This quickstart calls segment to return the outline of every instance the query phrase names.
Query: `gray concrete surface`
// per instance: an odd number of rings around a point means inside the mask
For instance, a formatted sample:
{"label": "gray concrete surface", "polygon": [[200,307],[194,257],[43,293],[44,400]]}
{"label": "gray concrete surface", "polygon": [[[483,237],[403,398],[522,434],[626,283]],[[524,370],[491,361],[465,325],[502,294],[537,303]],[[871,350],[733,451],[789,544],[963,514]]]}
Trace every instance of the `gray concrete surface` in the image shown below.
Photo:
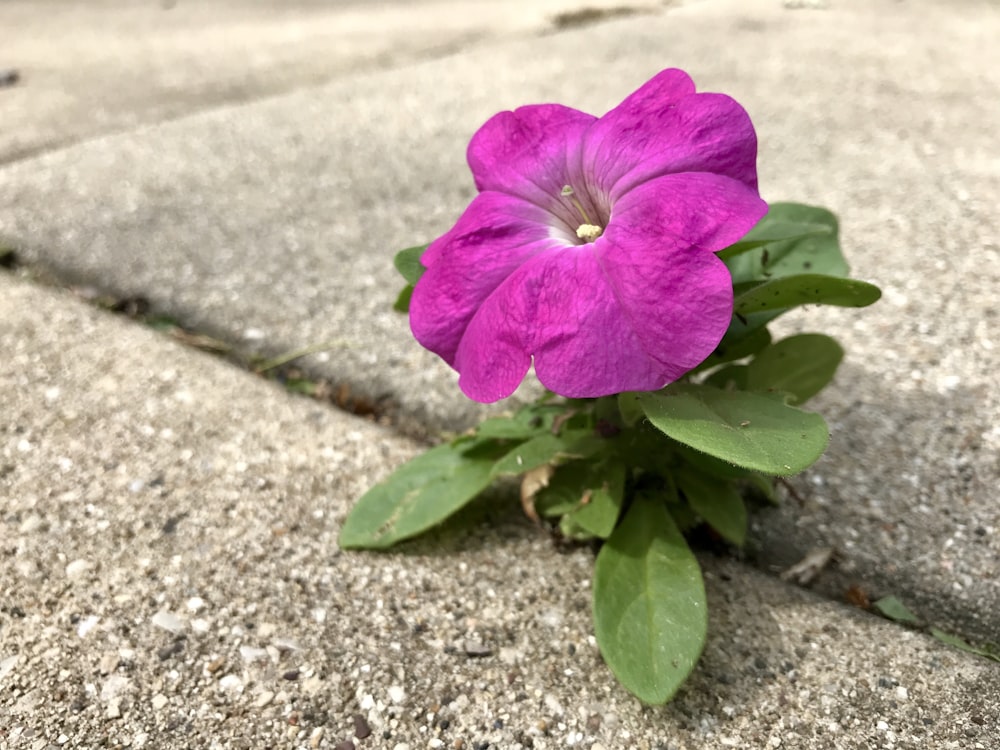
{"label": "gray concrete surface", "polygon": [[[511,505],[491,505],[395,554],[344,553],[336,548],[337,531],[356,494],[418,447],[382,428],[277,390],[274,386],[52,290],[0,275],[0,467],[6,498],[0,511],[0,591],[0,748],[335,748],[354,734],[356,713],[371,727],[372,737],[353,740],[358,748],[645,748],[993,748],[1000,737],[1000,685],[995,667],[921,635],[781,583],[732,560],[705,558],[712,633],[702,661],[674,704],[646,709],[613,682],[599,658],[590,625],[588,587],[593,555],[584,549],[561,552]],[[468,641],[490,651],[484,658],[466,655]]]}
{"label": "gray concrete surface", "polygon": [[[513,12],[489,2],[477,16],[442,2],[359,5],[206,3],[162,8],[109,2],[84,6],[51,1],[0,3],[6,66],[21,68],[22,82],[0,91],[0,242],[62,280],[151,299],[157,308],[249,350],[273,353],[331,341],[307,366],[380,402],[396,433],[290,398],[264,383],[24,282],[0,279],[0,546],[11,561],[0,574],[0,748],[107,745],[336,747],[360,711],[378,731],[358,747],[456,745],[563,747],[984,747],[998,744],[1000,669],[834,603],[850,587],[902,597],[929,622],[975,638],[1000,642],[999,359],[995,337],[1000,182],[993,123],[1000,120],[1000,6],[984,2],[829,2],[824,8],[795,10],[778,1],[705,0],[553,33],[548,8]],[[677,704],[643,710],[609,680],[589,636],[586,552],[558,555],[512,512],[492,511],[467,530],[449,528],[398,556],[338,552],[336,530],[354,496],[416,448],[401,437],[468,423],[477,411],[460,399],[451,372],[411,342],[404,319],[387,311],[398,285],[390,264],[394,250],[446,230],[473,192],[463,159],[468,136],[496,109],[553,99],[603,112],[657,70],[672,64],[689,69],[702,89],[728,91],[747,106],[760,133],[764,197],[822,203],[841,213],[846,250],[858,275],[883,285],[885,300],[867,312],[812,310],[782,327],[836,331],[850,357],[832,388],[815,402],[835,432],[828,456],[793,484],[804,500],[757,513],[747,559],[774,574],[817,547],[835,546],[838,558],[811,585],[825,600],[733,562],[706,559],[715,622],[704,661]],[[495,654],[482,662],[463,656],[464,640],[484,641]]]}
{"label": "gray concrete surface", "polygon": [[[584,8],[612,10],[619,6],[610,0],[582,3],[577,0],[298,0],[261,3],[250,0],[143,0],[97,0],[81,3],[70,0],[6,0],[0,4],[0,29],[4,29],[0,70],[17,70],[22,83],[0,95],[0,163],[89,137],[158,122],[230,102],[243,102],[314,85],[360,70],[392,67],[404,62],[447,55],[479,40],[549,33]],[[633,12],[655,12],[665,4],[654,0],[634,0],[626,7]]]}
{"label": "gray concrete surface", "polygon": [[405,431],[467,424],[477,411],[457,393],[453,372],[411,342],[404,319],[388,310],[398,284],[389,260],[396,249],[435,236],[449,226],[473,192],[463,159],[467,138],[493,111],[525,102],[555,100],[603,112],[662,66],[687,67],[703,89],[729,91],[748,107],[759,130],[761,187],[765,197],[821,203],[841,213],[846,250],[858,275],[884,286],[885,300],[867,312],[823,310],[797,316],[784,329],[815,327],[837,333],[850,357],[835,386],[815,404],[833,420],[834,441],[827,459],[796,484],[806,501],[758,516],[750,557],[767,570],[780,570],[816,547],[835,546],[839,562],[812,585],[835,599],[855,584],[874,596],[897,594],[929,620],[974,638],[997,641],[1000,628],[998,464],[1000,405],[995,374],[1000,364],[993,333],[999,272],[995,199],[1000,190],[993,123],[1000,121],[1000,61],[990,42],[1000,30],[1000,7],[991,3],[839,2],[817,10],[792,10],[780,3],[713,0],[541,37],[493,40],[452,56],[384,71],[362,72],[281,96],[101,138],[10,164],[0,171],[0,237],[18,247],[28,261],[122,295],[142,295],[194,326],[270,354],[323,341],[332,346],[308,365],[386,406]]}

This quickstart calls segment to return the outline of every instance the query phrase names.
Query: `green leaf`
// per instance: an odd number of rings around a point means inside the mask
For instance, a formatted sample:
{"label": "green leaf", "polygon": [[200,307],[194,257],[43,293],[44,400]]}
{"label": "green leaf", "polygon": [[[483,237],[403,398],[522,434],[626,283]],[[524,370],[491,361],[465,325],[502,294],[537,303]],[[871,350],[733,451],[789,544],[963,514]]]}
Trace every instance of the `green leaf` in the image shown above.
{"label": "green leaf", "polygon": [[394,265],[398,272],[402,275],[409,285],[415,285],[419,280],[426,269],[420,262],[420,258],[429,245],[425,244],[408,248],[400,251],[394,256]]}
{"label": "green leaf", "polygon": [[725,339],[716,347],[715,351],[691,372],[703,371],[719,365],[748,357],[760,351],[771,343],[771,335],[765,327],[758,327],[736,340],[729,341]]}
{"label": "green leaf", "polygon": [[577,430],[564,430],[560,435],[544,434],[529,440],[514,448],[500,459],[492,469],[492,477],[505,475],[518,475],[540,466],[567,459],[586,457],[594,454],[607,443],[593,434],[591,430],[579,429]]}
{"label": "green leaf", "polygon": [[726,479],[744,479],[754,474],[752,471],[694,449],[677,441],[671,441],[674,453],[681,457],[685,463],[690,465],[702,473],[711,476]]}
{"label": "green leaf", "polygon": [[809,466],[821,455],[828,442],[828,429],[822,417],[788,405],[781,394],[763,394],[735,391],[724,391],[710,386],[676,383],[662,391],[640,394],[639,401],[650,423],[676,441],[738,466],[773,475],[791,475]]}
{"label": "green leaf", "polygon": [[476,436],[481,437],[507,439],[519,439],[524,440],[551,432],[555,418],[559,415],[567,413],[567,407],[555,403],[554,405],[531,405],[520,410],[511,416],[497,417],[492,417],[485,420],[476,428]]}
{"label": "green leaf", "polygon": [[678,503],[669,503],[667,509],[672,519],[682,533],[686,534],[692,531],[702,523],[702,519],[691,509],[689,505],[677,502]]}
{"label": "green leaf", "polygon": [[776,310],[759,313],[752,313],[747,315],[733,316],[730,325],[719,346],[728,349],[741,347],[746,340],[756,338],[769,322],[788,310]]}
{"label": "green leaf", "polygon": [[827,232],[812,232],[797,238],[771,242],[761,247],[755,252],[743,252],[726,260],[735,284],[748,281],[763,280],[807,273],[846,277],[850,269],[840,249],[838,223],[835,215],[827,209],[792,203],[775,203],[770,206],[768,213],[746,238],[752,238],[758,231],[761,236],[779,233],[781,225],[806,225],[827,227]]}
{"label": "green leaf", "polygon": [[577,541],[586,541],[594,539],[595,535],[574,521],[573,515],[564,515],[559,522],[559,533],[566,539]]}
{"label": "green leaf", "polygon": [[849,307],[863,307],[872,304],[881,297],[880,288],[866,282],[817,274],[801,274],[777,278],[766,282],[734,286],[734,312],[736,316],[780,310],[807,304],[824,304]]}
{"label": "green leaf", "polygon": [[675,471],[674,476],[677,486],[692,509],[727,541],[738,546],[744,545],[747,529],[747,512],[742,497],[732,482],[717,479],[689,469],[682,469]]}
{"label": "green leaf", "polygon": [[619,410],[623,424],[629,427],[633,426],[646,416],[645,415],[638,403],[638,393],[628,392],[622,392],[617,396]]}
{"label": "green leaf", "polygon": [[402,313],[408,313],[414,287],[412,284],[408,284],[402,289],[393,305],[393,310]]}
{"label": "green leaf", "polygon": [[601,461],[583,460],[572,461],[558,467],[547,486],[540,490],[535,498],[535,509],[543,516],[565,515],[567,521],[592,536],[607,538],[614,529],[623,503],[626,473],[625,464],[616,459],[610,458]]}
{"label": "green leaf", "polygon": [[775,487],[774,480],[766,476],[756,473],[751,473],[744,477],[744,484],[751,493],[757,493],[773,505],[777,505],[780,503]]}
{"label": "green leaf", "polygon": [[1000,662],[1000,653],[991,648],[978,648],[970,644],[960,637],[953,635],[934,627],[930,627],[930,634],[935,638],[941,642],[963,651],[995,661]]}
{"label": "green leaf", "polygon": [[747,365],[728,365],[713,372],[701,382],[725,390],[748,390],[747,381],[749,369]]}
{"label": "green leaf", "polygon": [[463,507],[491,484],[493,460],[487,457],[472,458],[448,444],[438,446],[406,463],[384,481],[376,485],[363,495],[351,511],[340,533],[339,544],[342,548],[386,548],[400,541],[415,536],[439,523]]}
{"label": "green leaf", "polygon": [[919,624],[918,618],[895,596],[887,596],[872,603],[872,607],[885,617],[895,622],[913,625]]}
{"label": "green leaf", "polygon": [[835,340],[822,334],[800,334],[783,339],[761,351],[746,368],[744,388],[748,390],[769,390],[792,394],[788,402],[795,406],[803,403],[820,391],[832,380],[844,354],[843,350]]}
{"label": "green leaf", "polygon": [[724,261],[751,250],[781,242],[798,241],[818,235],[836,235],[836,219],[831,223],[815,221],[816,218],[829,218],[806,212],[808,220],[799,220],[791,216],[799,209],[811,209],[800,204],[778,203],[770,205],[768,214],[741,240],[719,252],[718,256]]}
{"label": "green leaf", "polygon": [[650,704],[662,704],[672,697],[692,670],[704,646],[707,628],[707,604],[699,565],[667,511],[663,499],[640,494],[634,501],[620,524],[600,550],[595,563],[593,586],[593,608],[595,633],[602,655],[621,684],[643,701]]}

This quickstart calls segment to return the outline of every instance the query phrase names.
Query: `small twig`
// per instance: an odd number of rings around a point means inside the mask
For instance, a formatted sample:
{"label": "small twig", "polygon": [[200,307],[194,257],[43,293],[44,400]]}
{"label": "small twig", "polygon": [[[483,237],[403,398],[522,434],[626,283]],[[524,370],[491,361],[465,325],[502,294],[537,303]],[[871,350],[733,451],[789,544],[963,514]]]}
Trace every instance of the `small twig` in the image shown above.
{"label": "small twig", "polygon": [[788,480],[782,477],[777,477],[777,481],[798,503],[801,507],[805,505],[805,501],[802,496]]}

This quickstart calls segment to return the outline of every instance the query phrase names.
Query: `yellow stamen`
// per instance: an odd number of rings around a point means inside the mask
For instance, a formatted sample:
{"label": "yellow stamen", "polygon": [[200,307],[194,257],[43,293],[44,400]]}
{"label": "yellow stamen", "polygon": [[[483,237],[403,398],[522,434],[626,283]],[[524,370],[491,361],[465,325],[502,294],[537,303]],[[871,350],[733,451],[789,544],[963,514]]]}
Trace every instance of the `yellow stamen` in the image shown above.
{"label": "yellow stamen", "polygon": [[562,188],[561,193],[562,196],[570,198],[570,201],[576,208],[585,221],[585,225],[595,226],[583,207],[579,200],[574,197],[574,191],[571,186],[567,185]]}

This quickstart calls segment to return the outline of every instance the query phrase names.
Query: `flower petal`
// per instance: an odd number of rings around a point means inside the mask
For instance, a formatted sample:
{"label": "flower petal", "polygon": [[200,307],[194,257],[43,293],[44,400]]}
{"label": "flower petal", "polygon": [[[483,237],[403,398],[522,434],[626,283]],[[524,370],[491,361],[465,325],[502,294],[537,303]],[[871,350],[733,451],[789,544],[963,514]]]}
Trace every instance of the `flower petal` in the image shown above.
{"label": "flower petal", "polygon": [[[458,349],[455,364],[461,374],[460,385],[467,396],[486,403],[511,395],[526,372],[533,354],[536,374],[544,386],[566,397],[595,397],[628,390],[652,390],[665,386],[702,361],[715,347],[729,325],[732,307],[731,279],[725,265],[709,252],[689,251],[654,252],[657,261],[633,266],[620,262],[610,275],[601,258],[617,251],[602,237],[593,244],[544,252],[525,264],[492,294],[473,317]],[[628,248],[627,259],[642,258],[642,254]]]}
{"label": "flower petal", "polygon": [[615,205],[612,220],[604,233],[618,248],[618,253],[605,259],[611,265],[625,248],[653,261],[667,245],[679,249],[693,248],[716,252],[741,239],[767,212],[767,206],[755,189],[729,177],[703,172],[688,172],[661,176],[642,184],[622,197]]}
{"label": "flower petal", "polygon": [[529,258],[561,241],[552,238],[550,225],[553,221],[551,214],[526,201],[496,192],[483,192],[475,198],[451,230],[428,247],[420,261],[428,268],[417,284],[410,303],[410,323],[413,334],[422,345],[453,364],[459,343],[472,316],[485,299],[515,270]]}
{"label": "flower petal", "polygon": [[485,123],[473,137],[467,150],[467,159],[479,190],[495,190],[524,198],[543,206],[548,206],[557,199],[563,186],[579,180],[580,151],[586,129],[597,119],[593,116],[562,105],[549,104],[524,106],[512,111],[500,112]]}
{"label": "flower petal", "polygon": [[709,172],[728,176],[756,189],[756,136],[749,116],[739,104],[726,95],[709,93],[697,94],[688,76],[680,70],[665,70],[652,79],[594,124],[588,131],[584,148],[584,161],[591,165],[595,185],[610,195],[612,202],[642,182],[668,173],[689,172]]}

